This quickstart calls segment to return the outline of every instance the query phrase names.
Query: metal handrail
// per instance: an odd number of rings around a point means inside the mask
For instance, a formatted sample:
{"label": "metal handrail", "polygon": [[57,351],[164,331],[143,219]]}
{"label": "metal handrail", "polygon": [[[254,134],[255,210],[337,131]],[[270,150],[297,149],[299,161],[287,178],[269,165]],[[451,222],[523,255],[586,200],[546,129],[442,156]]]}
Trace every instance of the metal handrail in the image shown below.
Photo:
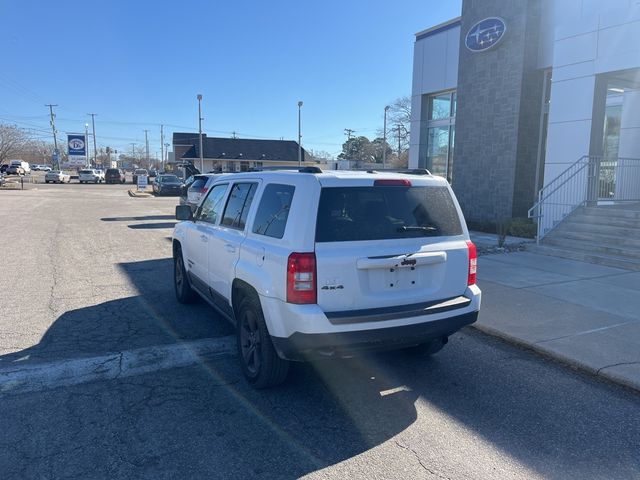
{"label": "metal handrail", "polygon": [[[538,200],[528,211],[528,218],[536,218],[533,212],[541,206],[543,202],[562,187],[589,163],[582,163],[585,159],[589,160],[589,156],[582,156],[561,173],[550,183],[539,190],[538,195]],[[563,178],[567,173],[579,165],[580,168],[570,176],[566,178]],[[554,190],[547,191],[552,188]]]}
{"label": "metal handrail", "polygon": [[539,190],[537,202],[528,211],[528,218],[537,219],[537,242],[549,233],[566,217],[582,205],[596,204],[600,201],[612,201],[617,202],[640,201],[640,159],[623,157],[615,158],[609,158],[598,156],[582,156],[577,161],[570,165],[548,184]]}

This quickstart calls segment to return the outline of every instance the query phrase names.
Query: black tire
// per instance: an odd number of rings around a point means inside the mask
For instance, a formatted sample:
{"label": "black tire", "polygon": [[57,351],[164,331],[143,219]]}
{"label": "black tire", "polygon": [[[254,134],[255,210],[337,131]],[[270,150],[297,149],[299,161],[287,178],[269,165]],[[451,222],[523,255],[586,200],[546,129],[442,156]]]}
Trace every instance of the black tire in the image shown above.
{"label": "black tire", "polygon": [[254,295],[246,295],[239,302],[237,321],[237,340],[238,352],[243,373],[248,382],[257,389],[272,387],[281,384],[286,379],[289,368],[289,362],[279,357],[272,343],[258,298]]}
{"label": "black tire", "polygon": [[409,347],[404,349],[404,351],[411,355],[420,356],[430,356],[435,354],[442,350],[448,342],[448,337],[445,337],[436,339],[417,345]]}
{"label": "black tire", "polygon": [[197,294],[190,286],[182,254],[180,249],[178,249],[174,258],[174,285],[176,298],[179,303],[186,304],[194,303],[197,298]]}
{"label": "black tire", "polygon": [[45,180],[45,183],[48,184],[49,182],[49,180]]}

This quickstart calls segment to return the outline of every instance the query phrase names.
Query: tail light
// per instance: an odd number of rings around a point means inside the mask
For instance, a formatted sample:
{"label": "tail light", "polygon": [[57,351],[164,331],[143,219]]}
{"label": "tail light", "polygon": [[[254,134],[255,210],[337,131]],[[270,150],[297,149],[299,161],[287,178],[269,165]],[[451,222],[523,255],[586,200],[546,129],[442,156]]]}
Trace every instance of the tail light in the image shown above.
{"label": "tail light", "polygon": [[468,249],[468,255],[469,259],[468,268],[468,286],[476,284],[477,260],[477,253],[476,246],[471,241],[467,240],[466,242]]}
{"label": "tail light", "polygon": [[297,304],[312,304],[317,302],[316,277],[316,260],[315,253],[293,253],[288,257],[287,268],[287,302]]}
{"label": "tail light", "polygon": [[405,179],[380,179],[374,181],[374,186],[394,186],[411,187],[412,185],[410,181]]}

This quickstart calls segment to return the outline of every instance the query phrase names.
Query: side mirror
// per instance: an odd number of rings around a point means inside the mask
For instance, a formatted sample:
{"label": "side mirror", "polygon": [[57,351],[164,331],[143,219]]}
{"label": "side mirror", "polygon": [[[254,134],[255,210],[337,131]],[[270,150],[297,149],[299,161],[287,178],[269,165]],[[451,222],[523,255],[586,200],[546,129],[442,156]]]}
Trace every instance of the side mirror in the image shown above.
{"label": "side mirror", "polygon": [[176,220],[182,221],[186,221],[193,220],[193,213],[189,205],[177,205],[175,208],[175,214]]}

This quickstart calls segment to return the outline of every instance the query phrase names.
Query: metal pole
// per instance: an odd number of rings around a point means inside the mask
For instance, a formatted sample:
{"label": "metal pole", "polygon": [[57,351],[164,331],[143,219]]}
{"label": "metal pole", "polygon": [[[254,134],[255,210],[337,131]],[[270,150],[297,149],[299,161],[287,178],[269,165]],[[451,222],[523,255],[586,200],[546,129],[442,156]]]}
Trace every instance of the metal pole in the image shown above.
{"label": "metal pole", "polygon": [[96,113],[89,113],[89,114],[92,118],[92,128],[93,134],[94,154],[94,167],[97,163],[97,144],[96,140],[95,123],[95,119]]}
{"label": "metal pole", "polygon": [[204,173],[203,149],[202,128],[202,122],[201,107],[202,95],[198,93],[197,97],[198,101],[199,133],[199,149],[200,165],[200,169],[201,173]]}
{"label": "metal pole", "polygon": [[386,167],[386,148],[387,142],[386,144],[387,122],[387,112],[390,107],[385,105],[384,110],[384,116],[383,137],[383,154],[382,159],[383,169],[387,168]]}
{"label": "metal pole", "polygon": [[135,162],[135,147],[136,143],[131,143],[132,149],[132,161]]}
{"label": "metal pole", "polygon": [[149,148],[148,137],[148,130],[144,129],[145,135],[145,155],[147,164],[147,168],[150,168]]}
{"label": "metal pole", "polygon": [[398,131],[398,162],[400,162],[401,148],[401,126],[399,123],[397,127]]}
{"label": "metal pole", "polygon": [[161,125],[161,143],[161,168],[164,172],[164,140],[163,129],[163,125]]}
{"label": "metal pole", "polygon": [[88,123],[85,123],[85,145],[86,153],[85,152],[86,165],[84,166],[89,167],[90,165],[89,144],[89,142]]}
{"label": "metal pole", "polygon": [[301,137],[301,107],[303,106],[303,102],[302,101],[298,101],[298,166],[300,167],[302,162],[302,158]]}

